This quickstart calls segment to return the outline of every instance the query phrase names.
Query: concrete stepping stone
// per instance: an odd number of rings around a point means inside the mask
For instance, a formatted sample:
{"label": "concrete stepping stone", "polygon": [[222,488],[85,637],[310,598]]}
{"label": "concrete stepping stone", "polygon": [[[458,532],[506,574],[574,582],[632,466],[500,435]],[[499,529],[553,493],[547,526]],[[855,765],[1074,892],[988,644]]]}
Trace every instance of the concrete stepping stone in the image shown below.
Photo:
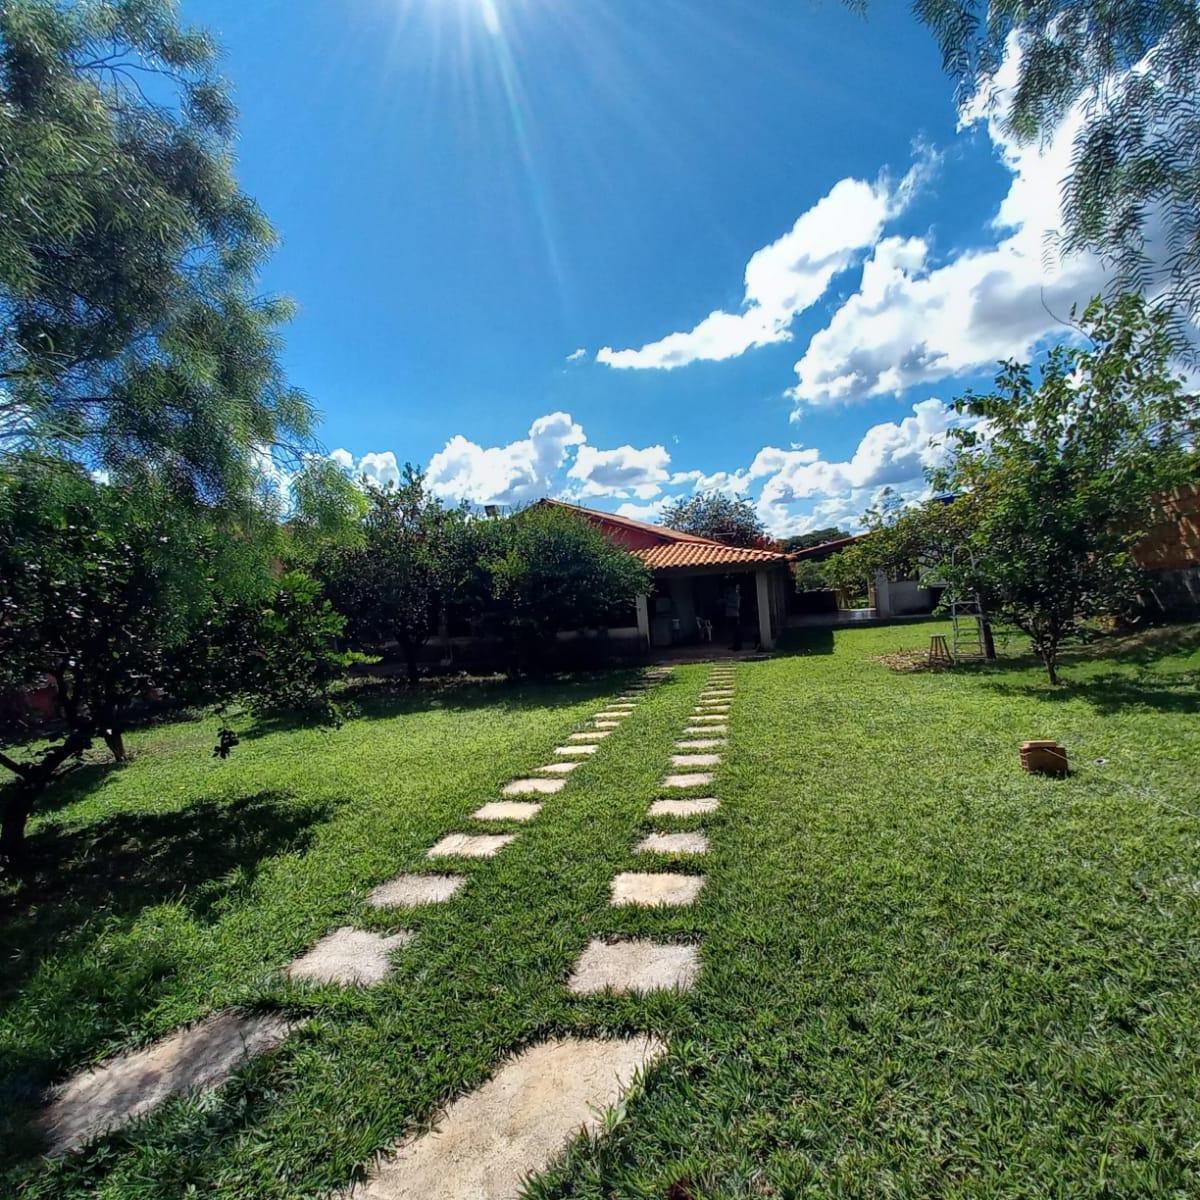
{"label": "concrete stepping stone", "polygon": [[583,761],[559,761],[534,768],[539,772],[554,775],[566,775],[583,765]]}
{"label": "concrete stepping stone", "polygon": [[694,903],[705,883],[704,876],[670,873],[651,873],[625,872],[617,875],[612,881],[610,903],[617,907],[633,906],[646,907],[686,906]]}
{"label": "concrete stepping stone", "polygon": [[414,935],[409,931],[401,931],[393,935],[385,935],[346,926],[330,932],[285,968],[285,973],[289,978],[319,983],[335,983],[347,986],[366,986],[382,982],[393,969],[390,954],[411,941]]}
{"label": "concrete stepping stone", "polygon": [[690,772],[686,773],[674,773],[666,775],[662,783],[662,787],[682,789],[706,785],[713,781],[713,773],[705,772]]}
{"label": "concrete stepping stone", "polygon": [[614,710],[629,712],[633,711],[636,706],[635,702],[631,700],[624,700],[617,699],[610,702],[607,707]]}
{"label": "concrete stepping stone", "polygon": [[671,765],[678,767],[703,767],[720,765],[722,758],[721,754],[711,753],[688,754],[672,754],[671,759]]}
{"label": "concrete stepping stone", "polygon": [[690,740],[682,740],[674,744],[677,751],[697,750],[704,750],[727,746],[726,738],[698,738]]}
{"label": "concrete stepping stone", "polygon": [[672,832],[655,832],[647,835],[635,848],[635,853],[644,854],[697,855],[708,852],[708,837],[703,831]]}
{"label": "concrete stepping stone", "polygon": [[297,1023],[275,1014],[248,1015],[226,1010],[143,1048],[111,1058],[97,1067],[77,1075],[51,1094],[51,1102],[36,1123],[48,1143],[48,1154],[59,1155],[78,1148],[102,1134],[152,1110],[175,1094],[220,1085],[243,1061],[276,1048],[289,1034]]}
{"label": "concrete stepping stone", "polygon": [[565,779],[543,778],[532,777],[515,780],[505,785],[501,790],[503,795],[508,796],[533,795],[539,794],[543,795],[554,794],[562,790],[565,785]]}
{"label": "concrete stepping stone", "polygon": [[454,833],[446,836],[427,852],[427,857],[431,858],[451,856],[486,858],[493,857],[508,844],[515,839],[516,834],[472,834]]}
{"label": "concrete stepping stone", "polygon": [[400,875],[376,887],[367,897],[368,905],[375,908],[404,907],[415,907],[446,902],[455,895],[466,881],[464,876],[443,874],[432,874],[426,875],[409,873]]}
{"label": "concrete stepping stone", "polygon": [[622,711],[606,710],[595,714],[593,719],[597,721],[618,721],[623,719],[629,715],[629,713]]}
{"label": "concrete stepping stone", "polygon": [[716,714],[706,714],[702,715],[693,715],[691,719],[692,724],[714,723],[715,724],[724,723],[727,719],[726,715]]}
{"label": "concrete stepping stone", "polygon": [[683,730],[684,736],[696,736],[723,735],[728,734],[727,726],[723,725],[718,726],[713,725],[709,726],[689,726]]}
{"label": "concrete stepping stone", "polygon": [[555,755],[563,757],[577,757],[595,754],[600,748],[599,744],[574,743],[556,747],[553,751]]}
{"label": "concrete stepping stone", "polygon": [[589,994],[607,991],[618,993],[644,993],[653,991],[690,988],[699,974],[700,964],[698,948],[694,946],[659,943],[647,940],[627,940],[608,943],[594,940],[587,947],[581,956],[568,983],[569,990],[576,994]]}
{"label": "concrete stepping stone", "polygon": [[594,723],[597,729],[607,732],[610,732],[618,728],[620,723],[618,720],[604,719],[596,719]]}
{"label": "concrete stepping stone", "polygon": [[593,731],[589,732],[580,732],[569,734],[567,740],[573,742],[594,742],[610,736],[610,731]]}
{"label": "concrete stepping stone", "polygon": [[542,804],[526,801],[494,801],[485,804],[472,814],[473,818],[479,820],[505,820],[530,821],[540,812]]}
{"label": "concrete stepping stone", "polygon": [[694,799],[661,799],[653,802],[649,810],[650,816],[665,816],[684,817],[705,814],[716,810],[719,806],[719,800],[712,798],[698,798]]}
{"label": "concrete stepping stone", "polygon": [[372,1167],[366,1180],[346,1194],[348,1200],[515,1200],[524,1194],[529,1177],[547,1169],[581,1132],[594,1134],[604,1129],[606,1112],[615,1107],[637,1078],[665,1053],[665,1044],[656,1038],[641,1036],[617,1039],[554,1039],[527,1048],[509,1060],[484,1085],[452,1102],[429,1131],[404,1141]]}

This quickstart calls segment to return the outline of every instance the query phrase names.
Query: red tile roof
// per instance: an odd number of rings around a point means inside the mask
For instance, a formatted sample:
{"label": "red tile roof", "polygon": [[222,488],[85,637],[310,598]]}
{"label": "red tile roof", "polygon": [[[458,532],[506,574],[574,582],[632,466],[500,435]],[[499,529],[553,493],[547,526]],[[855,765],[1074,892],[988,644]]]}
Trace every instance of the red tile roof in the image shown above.
{"label": "red tile roof", "polygon": [[633,551],[650,569],[659,570],[712,566],[735,566],[757,564],[782,564],[790,561],[789,555],[771,550],[730,546],[714,542],[705,541],[700,543],[692,542],[670,543]]}
{"label": "red tile roof", "polygon": [[628,550],[656,571],[718,566],[747,567],[759,564],[782,564],[791,561],[791,555],[771,550],[729,546],[711,539],[609,513],[548,499],[538,502],[570,509],[597,525],[610,540]]}

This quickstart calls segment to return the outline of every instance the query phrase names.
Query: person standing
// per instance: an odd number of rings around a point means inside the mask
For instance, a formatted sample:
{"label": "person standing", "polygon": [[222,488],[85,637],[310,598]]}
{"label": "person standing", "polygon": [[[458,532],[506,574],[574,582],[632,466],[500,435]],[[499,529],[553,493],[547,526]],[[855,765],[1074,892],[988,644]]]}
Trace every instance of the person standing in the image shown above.
{"label": "person standing", "polygon": [[742,645],[742,635],[740,615],[741,598],[740,589],[740,584],[733,582],[726,587],[724,599],[726,620],[732,627],[732,636],[731,649],[736,652],[740,650]]}

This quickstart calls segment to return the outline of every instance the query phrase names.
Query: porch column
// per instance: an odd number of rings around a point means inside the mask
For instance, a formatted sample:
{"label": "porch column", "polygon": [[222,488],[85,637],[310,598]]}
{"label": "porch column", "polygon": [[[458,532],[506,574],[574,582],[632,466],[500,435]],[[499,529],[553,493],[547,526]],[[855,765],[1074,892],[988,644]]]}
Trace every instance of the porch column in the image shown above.
{"label": "porch column", "polygon": [[648,596],[640,593],[636,598],[636,612],[638,633],[644,649],[648,651],[650,644],[650,624],[648,604]]}
{"label": "porch column", "polygon": [[771,617],[771,594],[770,579],[768,571],[761,569],[756,572],[757,598],[759,629],[759,639],[763,650],[773,649],[774,641]]}
{"label": "porch column", "polygon": [[892,613],[892,606],[890,592],[890,584],[886,573],[881,570],[876,572],[874,587],[874,607],[876,611],[876,615],[880,617],[890,617]]}

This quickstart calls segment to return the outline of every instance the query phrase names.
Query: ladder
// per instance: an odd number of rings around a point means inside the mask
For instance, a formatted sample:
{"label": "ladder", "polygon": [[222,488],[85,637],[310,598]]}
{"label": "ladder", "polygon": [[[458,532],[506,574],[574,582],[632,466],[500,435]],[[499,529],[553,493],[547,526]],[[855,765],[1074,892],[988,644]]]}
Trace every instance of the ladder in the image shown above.
{"label": "ladder", "polygon": [[961,599],[954,595],[951,600],[950,612],[952,624],[952,654],[954,661],[974,660],[983,661],[986,657],[986,653],[981,608],[978,597],[971,599]]}

